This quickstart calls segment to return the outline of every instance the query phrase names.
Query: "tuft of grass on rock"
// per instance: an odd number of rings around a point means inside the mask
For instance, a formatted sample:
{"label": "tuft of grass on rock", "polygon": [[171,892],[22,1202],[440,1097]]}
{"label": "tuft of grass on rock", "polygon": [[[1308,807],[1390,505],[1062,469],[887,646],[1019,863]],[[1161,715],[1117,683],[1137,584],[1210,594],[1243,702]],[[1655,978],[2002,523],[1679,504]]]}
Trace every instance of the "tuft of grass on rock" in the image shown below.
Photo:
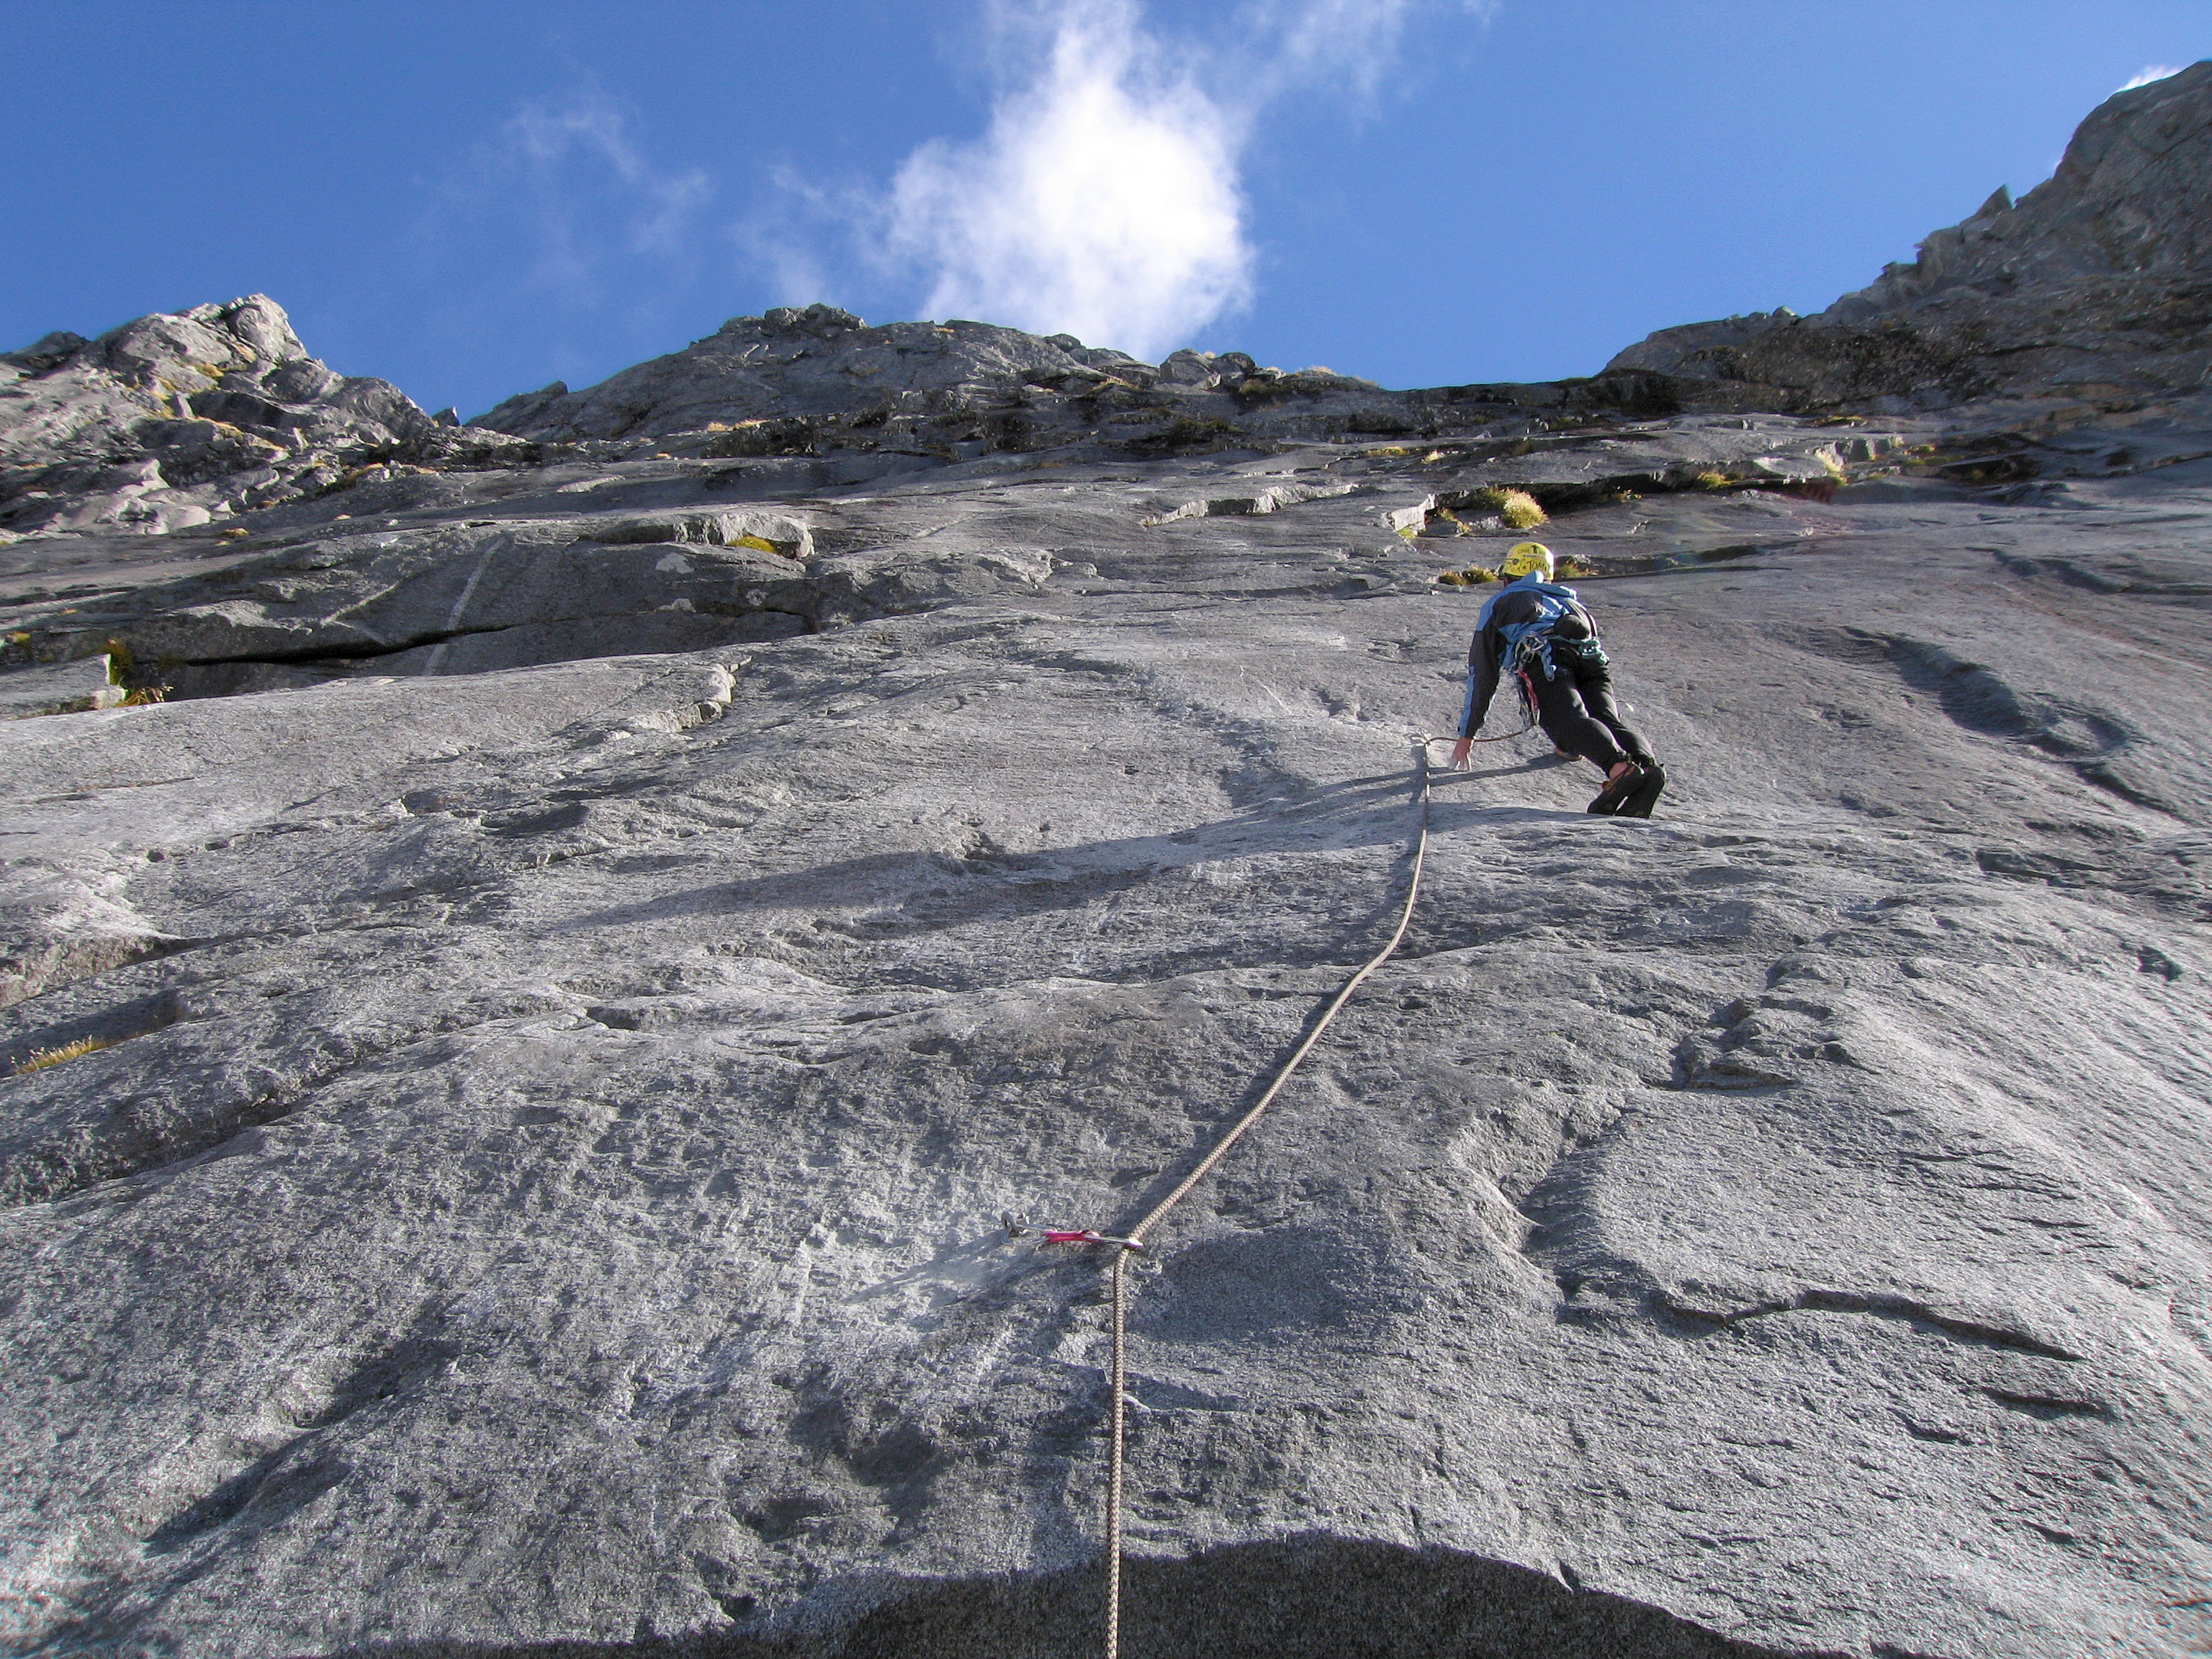
{"label": "tuft of grass on rock", "polygon": [[1557,564],[1557,574],[1561,576],[1584,579],[1596,576],[1599,573],[1596,566],[1579,557],[1570,555],[1561,556]]}
{"label": "tuft of grass on rock", "polygon": [[1692,481],[1696,488],[1710,491],[1728,489],[1733,482],[1726,474],[1718,471],[1708,471],[1697,474]]}
{"label": "tuft of grass on rock", "polygon": [[1439,583],[1454,586],[1475,586],[1499,580],[1499,573],[1493,568],[1484,567],[1470,567],[1462,570],[1447,570],[1440,573],[1437,579]]}
{"label": "tuft of grass on rock", "polygon": [[116,1039],[86,1037],[50,1048],[34,1048],[28,1058],[14,1067],[14,1075],[26,1075],[77,1058],[92,1052],[115,1045]]}
{"label": "tuft of grass on rock", "polygon": [[1507,526],[1516,530],[1532,529],[1548,521],[1548,515],[1533,496],[1524,490],[1501,486],[1487,486],[1475,492],[1474,502],[1478,506],[1497,513]]}
{"label": "tuft of grass on rock", "polygon": [[119,706],[128,708],[153,706],[165,702],[167,692],[173,688],[167,685],[137,687],[128,693]]}

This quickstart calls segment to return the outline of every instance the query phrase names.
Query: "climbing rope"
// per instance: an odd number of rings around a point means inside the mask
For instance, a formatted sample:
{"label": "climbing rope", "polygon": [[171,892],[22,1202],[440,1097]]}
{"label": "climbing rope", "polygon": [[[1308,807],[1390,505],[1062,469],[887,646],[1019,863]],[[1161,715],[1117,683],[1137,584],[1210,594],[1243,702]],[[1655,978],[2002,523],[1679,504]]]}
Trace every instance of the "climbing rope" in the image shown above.
{"label": "climbing rope", "polygon": [[[1506,741],[1526,734],[1529,732],[1536,729],[1538,723],[1532,714],[1522,727],[1511,732],[1487,737],[1476,736],[1470,738],[1473,744],[1486,744]],[[1427,738],[1424,743],[1431,743],[1444,740],[1437,738]],[[1423,754],[1425,760],[1425,747]]]}
{"label": "climbing rope", "polygon": [[1406,902],[1395,929],[1385,945],[1346,982],[1255,1104],[1221,1136],[1194,1170],[1123,1237],[1112,1237],[1088,1229],[1054,1229],[1006,1218],[1009,1235],[1039,1234],[1045,1243],[1108,1244],[1115,1247],[1110,1274],[1111,1338],[1109,1384],[1109,1477],[1105,1532],[1106,1602],[1103,1659],[1119,1659],[1126,1444],[1126,1331],[1127,1297],[1127,1262],[1130,1254],[1146,1249],[1146,1238],[1214,1169],[1238,1139],[1273,1103],[1356,989],[1396,951],[1407,934],[1419,892],[1429,838],[1430,744],[1442,739],[1423,737],[1418,743],[1419,825]]}

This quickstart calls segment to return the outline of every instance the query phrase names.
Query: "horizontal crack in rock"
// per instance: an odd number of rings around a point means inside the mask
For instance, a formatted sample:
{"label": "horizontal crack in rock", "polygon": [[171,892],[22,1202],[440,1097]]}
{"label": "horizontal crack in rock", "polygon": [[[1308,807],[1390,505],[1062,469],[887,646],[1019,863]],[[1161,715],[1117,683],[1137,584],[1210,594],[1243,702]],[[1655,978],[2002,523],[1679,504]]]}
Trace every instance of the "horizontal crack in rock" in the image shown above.
{"label": "horizontal crack in rock", "polygon": [[1789,1313],[1809,1311],[1840,1312],[1904,1320],[1928,1325],[1962,1340],[2067,1362],[2083,1362],[2088,1358],[2021,1331],[1986,1324],[1935,1310],[1924,1303],[1893,1294],[1808,1290],[1787,1301],[1765,1304],[1735,1311],[1723,1312],[1695,1306],[1662,1289],[1658,1297],[1669,1313],[1728,1326]]}

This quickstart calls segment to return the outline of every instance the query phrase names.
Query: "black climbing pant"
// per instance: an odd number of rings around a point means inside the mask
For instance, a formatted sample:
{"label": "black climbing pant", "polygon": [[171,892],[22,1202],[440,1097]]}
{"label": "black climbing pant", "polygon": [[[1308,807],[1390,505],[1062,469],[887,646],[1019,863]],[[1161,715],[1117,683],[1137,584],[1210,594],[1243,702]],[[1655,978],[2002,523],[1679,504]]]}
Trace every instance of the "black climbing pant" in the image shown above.
{"label": "black climbing pant", "polygon": [[1586,758],[1608,771],[1625,758],[1646,765],[1656,763],[1642,737],[1622,723],[1614,702],[1608,669],[1603,663],[1582,659],[1568,650],[1555,650],[1553,676],[1546,678],[1540,663],[1530,662],[1524,678],[1533,694],[1539,724],[1558,748]]}

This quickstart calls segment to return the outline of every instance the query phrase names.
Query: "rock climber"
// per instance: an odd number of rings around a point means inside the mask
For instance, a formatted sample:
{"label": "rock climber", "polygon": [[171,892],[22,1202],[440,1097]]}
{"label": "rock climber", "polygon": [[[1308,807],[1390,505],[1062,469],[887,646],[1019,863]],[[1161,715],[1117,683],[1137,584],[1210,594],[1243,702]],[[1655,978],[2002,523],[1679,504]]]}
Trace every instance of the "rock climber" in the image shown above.
{"label": "rock climber", "polygon": [[1503,673],[1515,676],[1524,709],[1564,755],[1588,759],[1606,773],[1606,781],[1587,810],[1596,814],[1648,817],[1667,780],[1642,737],[1622,723],[1613,696],[1608,659],[1600,642],[1596,625],[1572,588],[1555,583],[1553,553],[1541,543],[1522,542],[1510,549],[1502,570],[1508,584],[1483,605],[1470,647],[1467,696],[1450,766],[1468,770],[1470,750]]}

